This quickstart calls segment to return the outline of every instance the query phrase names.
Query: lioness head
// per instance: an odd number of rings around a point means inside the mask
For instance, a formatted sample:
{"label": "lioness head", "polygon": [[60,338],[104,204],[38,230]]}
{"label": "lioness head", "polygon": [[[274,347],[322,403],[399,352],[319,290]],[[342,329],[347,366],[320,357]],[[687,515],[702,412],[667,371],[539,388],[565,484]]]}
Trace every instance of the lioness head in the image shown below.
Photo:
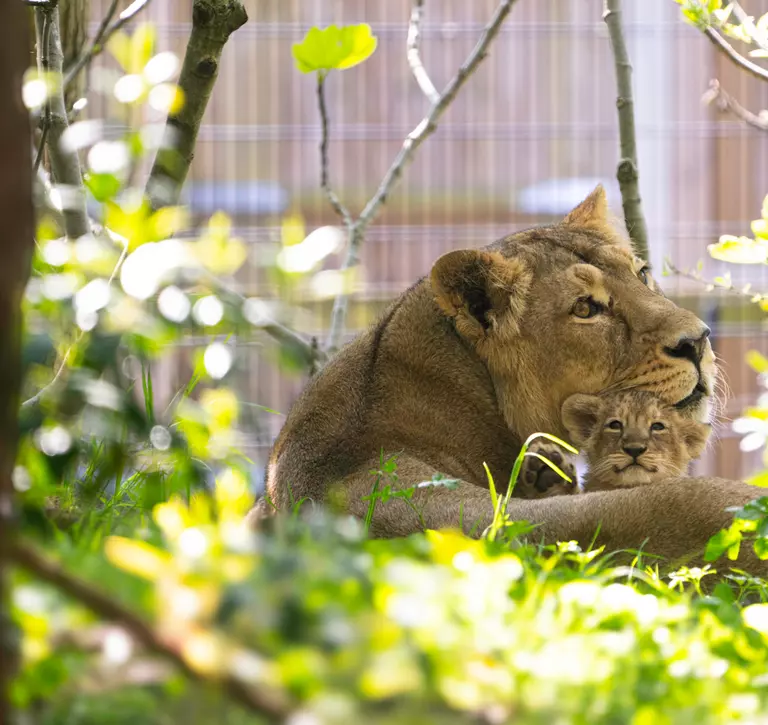
{"label": "lioness head", "polygon": [[666,299],[654,281],[647,264],[634,255],[627,240],[614,229],[608,217],[605,193],[600,185],[559,224],[516,233],[483,249],[453,251],[438,259],[429,275],[434,297],[442,312],[454,320],[455,328],[485,362],[495,386],[500,408],[510,429],[521,438],[540,430],[565,435],[560,413],[564,400],[573,394],[638,389],[655,393],[665,404],[673,405],[686,416],[707,421],[716,371],[707,326],[694,315]]}
{"label": "lioness head", "polygon": [[586,489],[600,490],[638,486],[685,474],[689,464],[703,452],[712,427],[685,416],[675,408],[664,404],[653,394],[641,390],[600,396],[576,394],[565,401],[562,411],[563,422],[568,431],[571,442],[578,446],[587,459],[589,468],[585,484]]}

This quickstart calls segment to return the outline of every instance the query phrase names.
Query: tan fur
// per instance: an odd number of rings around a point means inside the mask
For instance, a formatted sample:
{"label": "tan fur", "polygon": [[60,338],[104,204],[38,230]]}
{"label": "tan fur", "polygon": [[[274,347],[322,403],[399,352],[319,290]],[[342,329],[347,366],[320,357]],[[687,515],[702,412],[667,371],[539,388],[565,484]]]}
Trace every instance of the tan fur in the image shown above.
{"label": "tan fur", "polygon": [[582,484],[584,491],[610,490],[654,483],[685,475],[691,462],[703,453],[711,430],[711,426],[683,416],[678,410],[664,404],[653,394],[643,391],[631,391],[605,396],[589,396],[578,394],[567,399],[563,406],[563,421],[569,433],[570,440],[587,459],[589,470]]}
{"label": "tan fur", "polygon": [[[562,224],[515,233],[483,249],[451,252],[436,261],[432,273],[398,298],[375,325],[341,350],[309,384],[291,411],[270,455],[266,491],[279,510],[305,497],[318,502],[333,501],[362,518],[368,506],[360,499],[370,493],[380,456],[399,455],[399,487],[410,487],[440,472],[464,481],[458,490],[419,488],[412,502],[423,511],[420,519],[404,504],[395,500],[376,508],[372,531],[379,536],[402,535],[426,527],[487,525],[491,512],[484,464],[503,491],[523,440],[537,430],[566,436],[559,412],[568,396],[640,388],[655,392],[667,405],[686,400],[686,415],[705,420],[716,376],[714,358],[701,321],[662,296],[652,282],[641,281],[638,261],[607,220],[604,192],[599,186]],[[685,481],[640,493],[633,489],[582,496],[558,496],[541,500],[515,500],[510,516],[535,522],[546,539],[578,539],[587,545],[600,524],[602,541],[612,548],[639,547],[648,536],[654,551],[673,559],[698,549],[731,517],[724,509],[755,497],[752,489],[742,484],[713,480],[695,487]],[[576,302],[591,293],[606,305],[604,312],[588,320],[575,317]],[[253,520],[272,511],[263,504],[252,513]],[[689,398],[698,384],[705,392]]]}

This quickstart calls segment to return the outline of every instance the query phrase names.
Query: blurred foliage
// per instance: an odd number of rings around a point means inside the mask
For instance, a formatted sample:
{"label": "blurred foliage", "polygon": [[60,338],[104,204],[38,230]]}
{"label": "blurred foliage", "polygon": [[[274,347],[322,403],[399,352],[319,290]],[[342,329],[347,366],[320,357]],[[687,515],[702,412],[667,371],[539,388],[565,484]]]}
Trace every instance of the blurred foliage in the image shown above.
{"label": "blurred foliage", "polygon": [[[489,480],[496,519],[479,540],[453,531],[429,531],[400,540],[369,540],[366,522],[337,517],[304,501],[255,535],[243,523],[253,497],[240,425],[243,403],[228,383],[237,351],[232,342],[293,314],[288,300],[299,285],[329,296],[350,283],[319,268],[344,240],[333,227],[307,231],[298,209],[284,218],[274,259],[252,261],[227,216],[218,212],[193,233],[185,208],[153,209],[133,181],[138,164],[165,142],[140,120],[138,128],[107,140],[99,123],[73,124],[67,140],[86,160],[86,184],[102,228],[79,240],[63,238],[58,212],[63,194],[53,186],[49,212],[40,214],[33,274],[24,303],[25,402],[20,413],[22,437],[14,481],[22,511],[22,530],[62,565],[152,623],[162,641],[176,647],[190,667],[214,683],[224,675],[283,694],[292,705],[294,725],[313,723],[675,723],[765,722],[768,700],[768,593],[764,581],[729,568],[726,560],[745,539],[762,556],[768,532],[766,498],[737,512],[733,526],[710,544],[710,559],[727,556],[721,567],[683,568],[664,577],[658,562],[638,554],[631,567],[619,565],[613,552],[583,551],[573,542],[534,547],[535,527],[506,517],[506,499]],[[19,570],[13,578],[13,616],[22,636],[23,667],[12,692],[28,723],[257,723],[216,689],[191,685],[166,664],[142,650],[116,622],[99,623],[93,613]],[[131,35],[115,35],[109,47],[123,70],[106,81],[118,105],[140,119],[148,108],[167,111],[182,101],[171,82],[179,63],[168,53],[156,53],[152,26],[141,26]],[[311,30],[293,53],[302,72],[351,67],[373,53],[376,42],[367,25]],[[155,365],[182,339],[193,335],[205,341],[194,351],[190,374],[169,402],[158,406],[153,385]],[[243,299],[226,280],[249,262],[264,266],[280,300]],[[370,512],[396,498],[409,502],[414,491],[397,487],[397,459],[389,459],[373,472]],[[33,111],[44,103],[49,81],[30,73],[24,93]],[[762,401],[744,418],[765,425],[750,432],[768,438],[768,402]],[[421,485],[454,486],[456,481],[440,476]],[[768,361],[752,355],[752,364],[765,377]]]}

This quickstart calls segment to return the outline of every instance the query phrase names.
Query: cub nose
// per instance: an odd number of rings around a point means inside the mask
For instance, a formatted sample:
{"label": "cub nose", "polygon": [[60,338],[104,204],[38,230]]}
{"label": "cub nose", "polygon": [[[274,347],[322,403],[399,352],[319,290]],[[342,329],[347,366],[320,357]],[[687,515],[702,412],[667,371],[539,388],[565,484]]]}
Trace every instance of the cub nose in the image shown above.
{"label": "cub nose", "polygon": [[647,450],[647,447],[645,446],[635,444],[623,447],[623,451],[633,459],[634,461]]}
{"label": "cub nose", "polygon": [[704,353],[707,339],[711,331],[708,326],[702,324],[702,328],[698,337],[687,335],[680,338],[674,346],[669,346],[665,348],[665,352],[672,357],[686,359],[690,361],[697,366],[700,362]]}

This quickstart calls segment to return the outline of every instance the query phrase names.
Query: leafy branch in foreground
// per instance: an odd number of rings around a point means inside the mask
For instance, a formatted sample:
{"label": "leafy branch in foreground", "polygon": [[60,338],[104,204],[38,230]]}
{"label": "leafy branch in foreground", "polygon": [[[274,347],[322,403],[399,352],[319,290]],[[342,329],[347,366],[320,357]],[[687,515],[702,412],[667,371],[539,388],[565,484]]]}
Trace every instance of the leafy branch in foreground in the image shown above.
{"label": "leafy branch in foreground", "polygon": [[[333,208],[343,220],[347,235],[347,248],[341,271],[343,277],[359,264],[360,252],[367,228],[374,219],[419,147],[437,128],[440,119],[465,84],[486,56],[490,46],[513,7],[515,0],[503,0],[484,29],[475,47],[441,93],[436,93],[419,55],[419,39],[423,0],[417,0],[410,18],[407,52],[409,65],[420,87],[430,102],[430,110],[405,139],[401,149],[386,173],[374,195],[368,200],[359,216],[355,220],[333,192],[329,179],[328,138],[328,121],[324,97],[326,76],[331,70],[352,67],[370,55],[376,47],[367,25],[339,28],[332,26],[322,31],[316,28],[311,29],[303,41],[293,47],[293,54],[300,72],[317,74],[317,91],[321,120],[321,185]],[[339,348],[345,328],[349,291],[343,288],[334,301],[326,350],[330,355]]]}

